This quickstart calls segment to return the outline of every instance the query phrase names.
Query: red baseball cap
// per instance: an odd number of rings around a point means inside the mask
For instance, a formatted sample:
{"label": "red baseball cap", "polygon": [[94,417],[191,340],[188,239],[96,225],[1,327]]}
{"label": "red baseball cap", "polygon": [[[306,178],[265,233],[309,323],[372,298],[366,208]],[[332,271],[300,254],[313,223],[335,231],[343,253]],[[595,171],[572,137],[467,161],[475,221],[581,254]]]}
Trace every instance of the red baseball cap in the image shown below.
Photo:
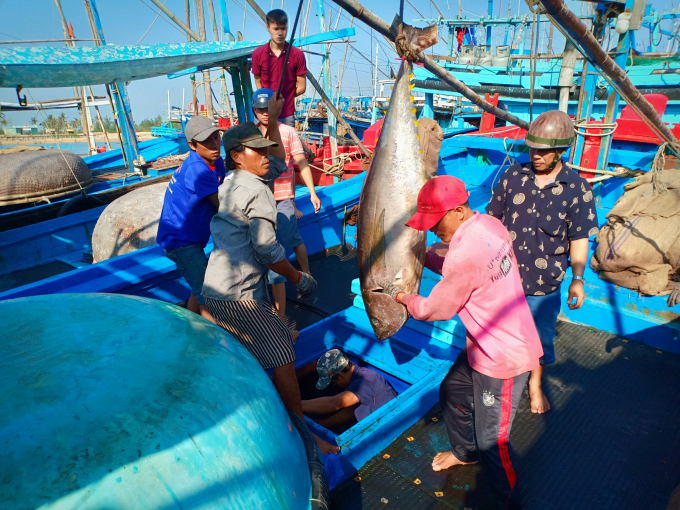
{"label": "red baseball cap", "polygon": [[469,194],[466,189],[463,181],[453,176],[444,175],[432,178],[422,187],[418,195],[417,206],[417,212],[410,220],[406,222],[406,225],[417,230],[426,231],[433,227],[445,216],[447,212],[467,202]]}

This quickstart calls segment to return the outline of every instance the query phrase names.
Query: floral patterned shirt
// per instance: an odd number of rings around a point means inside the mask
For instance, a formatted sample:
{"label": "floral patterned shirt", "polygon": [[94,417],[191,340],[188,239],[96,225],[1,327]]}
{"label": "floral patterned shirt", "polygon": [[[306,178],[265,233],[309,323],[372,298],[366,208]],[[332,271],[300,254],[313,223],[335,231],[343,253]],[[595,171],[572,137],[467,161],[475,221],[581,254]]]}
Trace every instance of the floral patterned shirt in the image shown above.
{"label": "floral patterned shirt", "polygon": [[570,241],[595,236],[599,231],[594,200],[590,185],[585,179],[565,165],[553,181],[541,189],[536,183],[536,176],[531,164],[510,166],[503,174],[486,209],[488,214],[501,220],[510,233],[519,267],[525,295],[546,295],[558,290],[569,266],[569,253]]}

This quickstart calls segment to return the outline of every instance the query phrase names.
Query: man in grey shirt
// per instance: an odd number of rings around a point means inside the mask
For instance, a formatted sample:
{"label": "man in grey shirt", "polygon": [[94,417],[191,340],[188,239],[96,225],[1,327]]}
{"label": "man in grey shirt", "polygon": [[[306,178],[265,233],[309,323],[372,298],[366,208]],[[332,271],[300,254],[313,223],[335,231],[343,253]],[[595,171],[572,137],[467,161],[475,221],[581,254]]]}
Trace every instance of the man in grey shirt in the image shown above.
{"label": "man in grey shirt", "polygon": [[[316,282],[311,276],[296,269],[288,262],[284,249],[276,239],[277,208],[269,183],[286,171],[285,154],[277,122],[283,103],[281,95],[274,95],[269,103],[270,121],[266,139],[252,122],[247,122],[226,130],[222,139],[225,151],[225,165],[228,170],[234,170],[232,177],[221,185],[218,192],[220,206],[210,225],[214,245],[204,280],[203,295],[215,322],[229,332],[243,344],[265,369],[272,368],[274,373],[274,384],[285,406],[303,418],[301,398],[295,373],[293,345],[296,339],[269,301],[266,277],[268,268],[283,276],[297,286],[299,292],[305,296],[315,290]],[[336,453],[339,448],[317,439],[323,453]]]}

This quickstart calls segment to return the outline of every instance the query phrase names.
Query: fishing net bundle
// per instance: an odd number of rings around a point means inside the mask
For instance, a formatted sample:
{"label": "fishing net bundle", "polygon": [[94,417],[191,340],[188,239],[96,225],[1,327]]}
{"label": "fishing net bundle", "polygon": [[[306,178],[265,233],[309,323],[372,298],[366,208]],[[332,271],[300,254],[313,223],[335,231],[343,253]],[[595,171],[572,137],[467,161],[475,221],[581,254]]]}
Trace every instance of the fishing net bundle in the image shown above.
{"label": "fishing net bundle", "polygon": [[598,246],[591,261],[592,270],[599,271],[600,279],[649,295],[665,295],[670,293],[680,277],[680,169],[662,170],[655,168],[649,172],[624,186],[624,192],[607,216],[608,222],[601,230],[597,238]]}

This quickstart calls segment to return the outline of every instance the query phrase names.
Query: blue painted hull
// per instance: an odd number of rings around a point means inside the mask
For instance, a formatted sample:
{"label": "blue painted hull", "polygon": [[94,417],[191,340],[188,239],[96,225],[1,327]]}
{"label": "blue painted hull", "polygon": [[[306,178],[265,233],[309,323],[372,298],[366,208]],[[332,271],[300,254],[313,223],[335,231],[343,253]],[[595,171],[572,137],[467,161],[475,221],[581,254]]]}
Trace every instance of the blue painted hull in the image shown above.
{"label": "blue painted hull", "polygon": [[[172,134],[140,142],[138,146],[140,154],[148,163],[152,162],[161,157],[186,153],[190,150],[184,133]],[[100,170],[125,166],[121,148],[89,156],[83,158],[91,171]]]}
{"label": "blue painted hull", "polygon": [[1,509],[38,508],[49,510],[69,510],[203,508],[217,509],[310,510],[311,483],[305,446],[270,380],[247,350],[227,332],[197,315],[159,301],[125,296],[72,294],[64,296],[40,296],[0,303],[0,321],[3,325],[3,341],[0,345],[0,443],[7,445],[0,468]]}
{"label": "blue painted hull", "polygon": [[[84,252],[89,251],[91,244],[91,234],[103,207],[11,231],[0,233],[0,275],[57,261],[61,261],[80,268],[1,293],[0,300],[16,297],[63,292],[115,292],[159,299],[174,303],[186,301],[190,294],[190,287],[179,276],[175,264],[165,257],[162,249],[157,245],[91,265],[83,262]],[[354,178],[317,190],[318,195],[322,201],[322,207],[319,213],[315,214],[306,189],[299,190],[296,205],[305,214],[299,222],[299,228],[310,254],[324,251],[327,247],[341,245],[343,236],[343,221],[346,205],[358,201],[365,173]],[[212,249],[211,242],[206,248],[207,255]]]}

